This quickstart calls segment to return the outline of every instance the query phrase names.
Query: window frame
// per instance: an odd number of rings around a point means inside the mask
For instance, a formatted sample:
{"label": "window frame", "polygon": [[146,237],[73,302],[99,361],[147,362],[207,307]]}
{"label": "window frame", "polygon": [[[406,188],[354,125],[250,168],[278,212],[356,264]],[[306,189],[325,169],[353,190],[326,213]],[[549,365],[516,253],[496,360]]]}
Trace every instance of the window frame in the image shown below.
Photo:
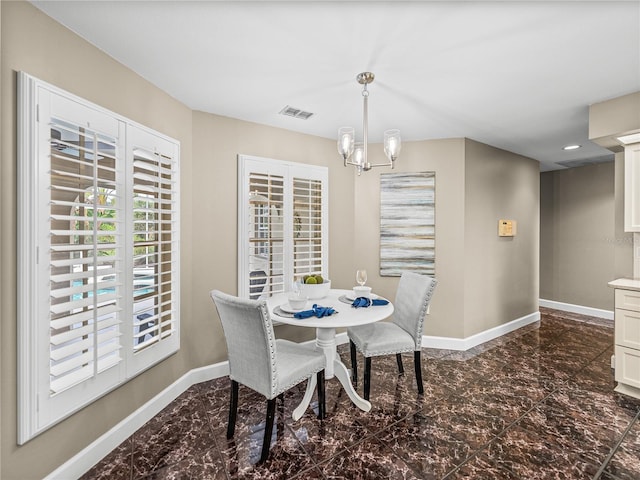
{"label": "window frame", "polygon": [[[178,141],[20,71],[18,77],[18,140],[17,303],[18,359],[18,444],[23,444],[177,351],[180,345],[179,172],[180,145]],[[112,132],[115,144],[114,181],[123,198],[122,217],[113,222],[120,224],[122,241],[114,241],[118,252],[115,257],[123,266],[117,273],[116,297],[120,294],[117,332],[120,359],[106,370],[96,369],[90,378],[55,392],[51,392],[51,299],[53,274],[50,270],[54,232],[45,228],[52,220],[52,209],[51,179],[53,173],[51,120],[65,116],[63,123],[69,121],[82,132],[83,126],[99,133]],[[176,187],[171,192],[172,210],[169,218],[172,260],[166,270],[171,273],[173,296],[169,306],[173,329],[165,342],[157,342],[158,347],[134,352],[133,337],[133,293],[134,285],[133,260],[133,197],[133,150],[137,147],[173,158],[170,176]],[[92,264],[94,281],[99,260],[95,259]],[[100,181],[101,176],[94,165],[92,175]],[[69,229],[77,222],[68,215]],[[93,305],[99,302],[97,293]],[[100,331],[96,325],[93,335]]]}
{"label": "window frame", "polygon": [[260,298],[282,291],[290,291],[294,279],[294,238],[295,234],[294,179],[300,179],[306,181],[316,181],[320,183],[321,201],[320,219],[321,223],[321,272],[305,272],[309,273],[321,273],[326,278],[330,278],[329,267],[329,246],[328,197],[329,187],[327,167],[273,159],[248,155],[238,154],[238,296],[245,298],[252,298],[250,290],[250,254],[249,231],[251,222],[250,218],[249,199],[251,195],[249,180],[251,174],[264,175],[282,176],[283,180],[282,220],[283,236],[283,277],[282,288],[274,291],[264,291]]}

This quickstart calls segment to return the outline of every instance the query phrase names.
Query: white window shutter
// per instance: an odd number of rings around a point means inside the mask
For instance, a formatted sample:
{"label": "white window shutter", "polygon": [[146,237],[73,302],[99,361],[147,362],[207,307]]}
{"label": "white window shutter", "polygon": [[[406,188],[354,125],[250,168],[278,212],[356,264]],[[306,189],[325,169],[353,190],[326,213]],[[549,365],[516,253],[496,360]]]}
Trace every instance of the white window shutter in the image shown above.
{"label": "white window shutter", "polygon": [[49,242],[39,246],[48,262],[42,264],[44,276],[48,269],[50,284],[49,312],[50,392],[57,394],[79,383],[93,378],[102,372],[121,363],[120,338],[122,284],[119,280],[121,269],[124,224],[122,203],[118,201],[116,154],[120,147],[117,131],[107,134],[80,125],[96,113],[87,110],[74,120],[64,105],[59,105],[56,112],[70,120],[65,121],[55,116],[50,117],[51,152],[49,156],[49,215],[39,226],[44,229],[43,237],[49,232]]}
{"label": "white window shutter", "polygon": [[312,175],[293,176],[292,180],[293,204],[293,272],[295,277],[300,277],[306,274],[320,274],[328,276],[326,261],[327,257],[327,240],[324,227],[326,223],[324,212],[326,212],[326,197],[322,179],[316,178],[307,178]]}
{"label": "white window shutter", "polygon": [[[19,136],[18,187],[19,195],[18,316],[19,392],[18,444],[25,442],[179,348],[179,238],[178,173],[179,143],[46,83],[22,73],[19,77]],[[133,146],[151,137],[152,159],[148,160],[133,154]],[[141,333],[142,307],[156,316],[145,318],[146,333]],[[153,268],[153,275],[147,275],[148,268]],[[139,283],[152,283],[144,288]]]}
{"label": "white window shutter", "polygon": [[328,173],[326,167],[299,164],[263,158],[240,155],[238,159],[239,184],[238,213],[238,295],[245,298],[265,298],[273,294],[290,290],[294,277],[308,273],[321,273],[328,277]]}
{"label": "white window shutter", "polygon": [[131,310],[126,312],[131,320],[127,340],[129,345],[127,366],[129,378],[178,349],[179,345],[179,253],[179,212],[178,208],[179,192],[178,145],[144,128],[136,127],[128,132],[127,139],[131,185],[129,191],[127,208],[132,214],[126,235],[129,240],[127,244],[127,257],[133,260],[126,273],[126,282],[131,292]]}

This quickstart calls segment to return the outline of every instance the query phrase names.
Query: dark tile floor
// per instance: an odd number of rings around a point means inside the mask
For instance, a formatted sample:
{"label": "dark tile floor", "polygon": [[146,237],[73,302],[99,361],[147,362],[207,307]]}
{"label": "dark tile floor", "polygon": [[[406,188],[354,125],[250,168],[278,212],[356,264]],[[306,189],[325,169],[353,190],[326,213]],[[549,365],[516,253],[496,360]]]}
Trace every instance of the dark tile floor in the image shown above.
{"label": "dark tile floor", "polygon": [[[265,407],[264,398],[241,386],[237,428],[234,440],[225,439],[229,390],[228,377],[193,386],[82,477],[86,479],[233,479],[237,478],[298,479],[588,479],[619,480],[640,479],[640,401],[616,394],[609,360],[613,352],[612,322],[542,308],[542,321],[465,352],[423,349],[424,396],[417,395],[410,354],[404,359],[406,374],[398,377],[395,356],[374,358],[371,390],[372,410],[365,414],[352,405],[334,378],[327,382],[327,419],[320,422],[310,409],[301,420],[293,423],[290,413],[302,396],[304,384],[290,391],[279,408],[270,457],[263,465],[257,465],[263,435]],[[344,362],[349,362],[348,345],[338,347]]]}

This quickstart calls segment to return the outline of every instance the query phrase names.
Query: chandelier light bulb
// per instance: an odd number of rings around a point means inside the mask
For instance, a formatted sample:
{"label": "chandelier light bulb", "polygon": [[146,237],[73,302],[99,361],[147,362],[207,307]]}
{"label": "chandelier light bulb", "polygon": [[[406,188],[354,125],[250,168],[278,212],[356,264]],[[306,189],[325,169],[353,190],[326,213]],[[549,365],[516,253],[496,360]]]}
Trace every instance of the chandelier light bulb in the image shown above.
{"label": "chandelier light bulb", "polygon": [[399,130],[394,129],[392,130],[387,130],[384,134],[384,150],[387,157],[390,161],[395,162],[400,152],[401,148],[401,139]]}
{"label": "chandelier light bulb", "polygon": [[355,136],[353,127],[340,127],[338,134],[338,150],[339,154],[343,157],[345,161],[353,154]]}
{"label": "chandelier light bulb", "polygon": [[355,147],[353,155],[353,161],[354,165],[361,167],[364,165],[364,151],[363,144],[361,143],[357,143]]}

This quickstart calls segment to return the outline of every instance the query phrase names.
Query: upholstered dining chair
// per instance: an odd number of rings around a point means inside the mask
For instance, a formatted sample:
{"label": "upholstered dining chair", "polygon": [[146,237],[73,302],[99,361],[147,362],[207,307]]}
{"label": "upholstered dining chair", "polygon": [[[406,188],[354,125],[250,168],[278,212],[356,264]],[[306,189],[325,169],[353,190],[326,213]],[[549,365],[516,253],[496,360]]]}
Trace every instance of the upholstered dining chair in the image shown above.
{"label": "upholstered dining chair", "polygon": [[232,296],[214,289],[210,294],[220,317],[227,345],[231,385],[231,391],[227,438],[234,437],[238,402],[238,385],[242,384],[265,396],[267,400],[267,410],[265,430],[260,462],[265,461],[269,454],[275,414],[276,399],[287,390],[307,379],[317,386],[319,419],[323,419],[325,415],[324,380],[325,357],[323,352],[315,350],[315,346],[307,346],[275,337],[272,323],[265,300],[248,300]]}
{"label": "upholstered dining chair", "polygon": [[437,283],[435,278],[410,272],[404,272],[400,279],[394,304],[394,312],[391,322],[383,321],[365,325],[348,328],[347,333],[350,340],[350,348],[352,368],[352,380],[357,384],[356,350],[362,353],[365,357],[364,378],[364,398],[369,401],[370,391],[371,367],[371,357],[395,354],[400,374],[404,373],[401,354],[407,352],[414,351],[414,363],[417,386],[420,394],[424,392],[421,369],[421,344],[424,319]]}

